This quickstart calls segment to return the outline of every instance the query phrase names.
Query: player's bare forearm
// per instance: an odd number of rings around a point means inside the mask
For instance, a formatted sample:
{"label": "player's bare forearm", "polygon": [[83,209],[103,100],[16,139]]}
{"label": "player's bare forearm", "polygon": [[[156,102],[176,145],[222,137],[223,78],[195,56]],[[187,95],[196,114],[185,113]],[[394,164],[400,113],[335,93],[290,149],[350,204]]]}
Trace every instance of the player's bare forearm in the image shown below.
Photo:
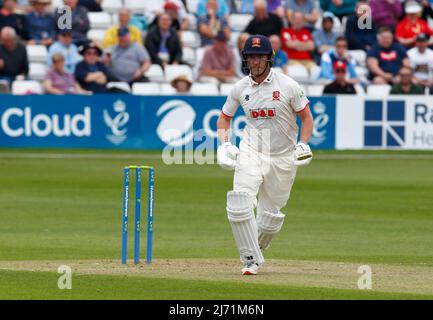
{"label": "player's bare forearm", "polygon": [[309,106],[306,106],[302,111],[298,112],[298,116],[299,116],[301,120],[301,124],[300,141],[306,144],[308,144],[308,142],[312,134],[313,126],[313,119]]}
{"label": "player's bare forearm", "polygon": [[222,143],[230,141],[230,128],[231,118],[221,113],[217,121],[218,137],[219,141]]}

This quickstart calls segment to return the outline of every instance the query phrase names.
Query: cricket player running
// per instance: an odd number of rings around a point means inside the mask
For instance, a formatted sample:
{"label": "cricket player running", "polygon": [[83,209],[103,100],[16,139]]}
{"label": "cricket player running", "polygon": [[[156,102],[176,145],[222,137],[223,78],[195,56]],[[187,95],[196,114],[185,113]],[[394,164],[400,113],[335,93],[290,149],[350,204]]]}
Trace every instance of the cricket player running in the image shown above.
{"label": "cricket player running", "polygon": [[[309,106],[309,101],[298,83],[288,76],[272,68],[273,50],[267,37],[260,35],[252,35],[247,39],[242,53],[244,65],[249,68],[250,74],[236,83],[227,98],[217,123],[220,143],[217,152],[218,164],[225,169],[234,170],[233,190],[227,193],[227,214],[243,266],[242,275],[255,275],[264,262],[262,251],[266,249],[271,241],[282,228],[285,216],[280,210],[287,204],[298,166],[307,165],[312,159],[313,155],[307,143],[312,133],[313,121]],[[237,110],[238,106],[242,106],[246,116],[246,123],[239,149],[230,143],[230,132],[231,120]],[[298,128],[295,117],[300,116],[301,123],[300,142],[298,143]]]}

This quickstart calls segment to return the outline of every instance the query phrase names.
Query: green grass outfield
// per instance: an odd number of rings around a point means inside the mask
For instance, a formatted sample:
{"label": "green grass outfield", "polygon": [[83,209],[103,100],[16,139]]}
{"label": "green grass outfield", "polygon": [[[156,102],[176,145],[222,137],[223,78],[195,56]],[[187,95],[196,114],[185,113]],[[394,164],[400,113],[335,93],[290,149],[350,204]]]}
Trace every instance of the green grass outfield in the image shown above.
{"label": "green grass outfield", "polygon": [[[0,299],[433,299],[433,153],[421,152],[318,152],[310,166],[299,169],[289,204],[283,211],[287,215],[283,230],[265,253],[266,263],[257,277],[240,277],[240,264],[225,211],[226,192],[231,189],[232,173],[221,169],[216,165],[164,165],[158,153],[122,152],[86,150],[28,150],[0,149]],[[120,265],[120,251],[123,167],[130,164],[153,165],[156,169],[154,241],[154,263],[150,266],[143,264],[138,267]],[[59,290],[57,286],[57,266],[70,265],[73,271],[71,290]],[[372,290],[357,290],[358,268],[361,264],[372,267]],[[130,249],[132,249],[133,221],[130,217]],[[146,202],[144,193],[142,216],[146,215]],[[143,256],[145,244],[142,240]]]}

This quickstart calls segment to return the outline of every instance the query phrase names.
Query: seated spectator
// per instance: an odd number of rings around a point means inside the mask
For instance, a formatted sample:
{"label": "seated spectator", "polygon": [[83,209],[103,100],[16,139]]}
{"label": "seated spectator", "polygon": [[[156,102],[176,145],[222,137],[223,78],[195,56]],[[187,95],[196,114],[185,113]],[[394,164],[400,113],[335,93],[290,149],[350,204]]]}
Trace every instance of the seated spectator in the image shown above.
{"label": "seated spectator", "polygon": [[321,58],[321,63],[320,65],[321,69],[320,73],[319,78],[329,80],[335,80],[335,73],[333,67],[338,60],[344,62],[345,69],[348,69],[349,77],[351,77],[345,81],[351,84],[355,84],[359,82],[358,76],[356,72],[356,62],[349,54],[347,49],[348,45],[347,40],[344,36],[339,36],[341,37],[337,38],[335,48],[332,49],[324,53]]}
{"label": "seated spectator", "polygon": [[377,43],[376,34],[377,36],[377,29],[373,21],[371,28],[359,28],[359,20],[364,13],[361,6],[368,6],[368,2],[364,0],[360,0],[356,7],[356,13],[349,16],[347,20],[346,25],[345,35],[348,40],[349,50],[361,50],[368,51],[371,47]]}
{"label": "seated spectator", "polygon": [[373,20],[378,29],[379,28],[385,26],[389,27],[391,30],[395,30],[395,28],[399,20],[403,13],[402,5],[400,0],[370,0],[370,4]]}
{"label": "seated spectator", "polygon": [[[216,16],[222,18],[228,18],[230,11],[226,0],[216,0],[217,4],[217,9],[215,13]],[[196,15],[199,17],[206,17],[208,13],[208,6],[209,0],[198,0]]]}
{"label": "seated spectator", "polygon": [[341,20],[342,20],[343,17],[351,15],[355,12],[356,8],[355,8],[358,1],[356,0],[320,0],[320,8],[324,11],[329,11],[331,12]]}
{"label": "seated spectator", "polygon": [[334,23],[334,19],[335,15],[330,12],[325,12],[322,17],[322,30],[315,30],[312,34],[315,44],[316,49],[319,55],[321,55],[335,46],[336,39],[340,36],[340,33],[333,31]]}
{"label": "seated spectator", "polygon": [[224,82],[225,83],[235,83],[238,79],[236,76],[233,52],[227,45],[227,40],[223,32],[219,32],[213,45],[205,49],[202,63],[199,69],[199,82],[211,82],[217,84]]}
{"label": "seated spectator", "polygon": [[[280,19],[284,20],[285,18],[285,10],[283,6],[282,5],[281,0],[266,0],[268,13],[272,13],[275,14],[280,17]],[[254,0],[242,0],[240,11],[240,13],[251,14],[255,13],[254,12]]]}
{"label": "seated spectator", "polygon": [[254,0],[254,17],[249,23],[245,29],[244,32],[251,34],[259,34],[268,37],[274,34],[279,35],[281,30],[283,27],[283,21],[276,15],[272,13],[268,13],[267,4],[266,0]]}
{"label": "seated spectator", "polygon": [[413,72],[411,68],[409,67],[402,67],[399,72],[399,77],[400,79],[399,83],[394,84],[391,90],[390,94],[405,94],[420,95],[424,94],[424,87],[421,86],[413,83]]}
{"label": "seated spectator", "polygon": [[74,74],[76,79],[82,88],[93,93],[106,93],[107,91],[106,84],[112,80],[114,80],[110,75],[105,65],[99,60],[102,54],[102,50],[94,43],[92,42],[87,44],[80,48],[80,54],[83,55],[84,59],[76,65],[75,74]]}
{"label": "seated spectator", "polygon": [[78,5],[81,6],[85,7],[89,12],[98,12],[103,11],[101,5],[103,1],[104,0],[79,0]]}
{"label": "seated spectator", "polygon": [[250,35],[247,33],[242,33],[238,38],[237,42],[237,46],[233,48],[233,52],[235,59],[236,71],[236,75],[238,78],[242,78],[245,76],[249,75],[249,70],[245,66],[243,60],[242,51],[244,47],[245,43],[247,39]]}
{"label": "seated spectator", "polygon": [[158,64],[164,68],[167,64],[178,64],[182,63],[182,49],[180,39],[179,39],[175,29],[171,27],[172,23],[170,16],[166,13],[159,15],[158,24],[150,29],[149,30],[146,36],[145,42],[145,46],[151,58],[152,64]]}
{"label": "seated spectator", "polygon": [[89,92],[82,89],[73,76],[73,75],[67,72],[64,67],[65,63],[65,60],[62,53],[58,52],[52,55],[52,67],[47,73],[44,80],[43,85],[46,93],[51,94],[89,94]]}
{"label": "seated spectator", "polygon": [[[170,0],[170,1],[165,2],[163,7],[164,11],[164,13],[168,14],[170,17],[172,22],[171,27],[175,29],[177,31],[183,30],[187,30],[189,26],[189,20],[187,16],[185,15],[182,19],[180,16],[179,11],[180,13],[180,8],[178,4]],[[148,27],[148,29],[149,29],[158,24],[158,20],[161,14],[160,14],[156,16],[152,22]]]}
{"label": "seated spectator", "polygon": [[314,30],[315,23],[316,23],[320,16],[320,12],[319,10],[317,1],[313,0],[286,0],[285,5],[287,17],[289,24],[293,24],[293,16],[295,12],[303,12],[304,16],[305,27],[309,29],[310,31]]}
{"label": "seated spectator", "polygon": [[[64,5],[69,6],[72,12],[72,38],[74,43],[78,46],[83,45],[90,40],[87,39],[87,33],[90,28],[90,22],[88,18],[88,12],[86,8],[78,5],[78,0],[64,0]],[[55,14],[55,20],[58,21],[64,13],[60,12],[59,14],[56,9]]]}
{"label": "seated spectator", "polygon": [[171,81],[171,85],[175,88],[177,93],[180,94],[189,94],[192,83],[191,79],[186,75],[182,75],[184,74],[178,76]]}
{"label": "seated spectator", "polygon": [[323,94],[356,94],[356,91],[352,83],[348,82],[346,78],[347,67],[345,62],[339,60],[334,63],[333,68],[334,76],[335,80],[331,83],[325,86]]}
{"label": "seated spectator", "polygon": [[17,5],[15,0],[4,0],[2,7],[0,10],[0,30],[7,26],[11,27],[15,30],[17,35],[23,40],[28,40],[29,36],[28,34],[29,30],[27,24],[26,16],[21,14],[16,14],[16,7]]}
{"label": "seated spectator", "polygon": [[197,29],[200,35],[201,39],[201,45],[202,47],[213,44],[214,41],[217,34],[221,31],[225,32],[226,39],[230,39],[230,29],[228,25],[228,20],[223,16],[218,16],[217,14],[218,4],[217,0],[208,0],[206,6],[208,14],[205,16],[199,16],[197,22]]}
{"label": "seated spectator", "polygon": [[113,47],[110,52],[105,55],[104,61],[112,75],[116,78],[116,81],[128,82],[130,84],[137,82],[149,82],[148,78],[143,74],[150,68],[151,64],[150,56],[145,47],[136,43],[131,41],[130,33],[128,28],[120,28],[118,34],[119,40],[119,44]]}
{"label": "seated spectator", "polygon": [[385,84],[393,82],[399,71],[402,66],[409,66],[409,60],[407,56],[405,48],[398,43],[394,43],[393,34],[390,29],[386,27],[382,27],[379,31],[378,36],[378,44],[373,47],[367,54],[367,65],[370,72],[369,77],[375,84]]}
{"label": "seated spectator", "polygon": [[[406,14],[404,18],[397,24],[396,31],[396,37],[399,43],[408,48],[415,46],[416,36],[420,33],[425,33],[429,35],[433,35],[433,32],[430,28],[426,22],[419,17],[422,9],[420,5],[415,1],[412,0],[405,3],[405,10]],[[429,44],[433,44],[433,41],[429,43]]]}
{"label": "seated spectator", "polygon": [[311,34],[309,30],[304,27],[304,20],[302,12],[295,12],[293,18],[293,24],[291,28],[286,28],[282,29],[281,33],[281,37],[283,45],[283,50],[287,53],[289,60],[289,65],[301,64],[309,70],[316,65],[313,59],[312,53],[314,50],[314,42]]}
{"label": "seated spectator", "polygon": [[26,16],[27,23],[29,30],[29,39],[28,44],[33,44],[44,45],[48,47],[55,41],[56,33],[56,24],[53,15],[46,11],[46,7],[50,4],[51,0],[31,0],[32,5],[34,10]]}
{"label": "seated spectator", "polygon": [[111,27],[105,32],[103,43],[104,48],[108,48],[112,46],[117,45],[119,40],[118,37],[118,30],[121,28],[128,28],[132,42],[135,42],[142,45],[143,44],[143,40],[141,31],[136,27],[130,24],[131,18],[131,14],[129,9],[122,8],[124,9],[119,10],[118,16],[119,24]]}
{"label": "seated spectator", "polygon": [[285,73],[287,70],[288,62],[289,62],[287,54],[282,49],[282,45],[280,37],[277,35],[273,35],[269,37],[269,41],[270,40],[274,53],[275,51],[273,66],[274,67],[281,68]]}
{"label": "seated spectator", "polygon": [[17,37],[16,32],[13,28],[9,27],[5,27],[1,30],[0,37],[1,42],[0,47],[0,79],[6,80],[10,83],[15,80],[24,80],[27,76],[29,69],[29,65],[27,55],[26,47],[18,41]]}
{"label": "seated spectator", "polygon": [[82,58],[78,51],[77,47],[72,41],[72,35],[71,30],[67,29],[59,31],[58,37],[58,41],[52,44],[48,50],[48,59],[47,63],[49,67],[51,67],[52,61],[52,55],[57,52],[61,52],[65,60],[65,69],[68,73],[72,74],[74,73],[76,64],[82,60]]}
{"label": "seated spectator", "polygon": [[423,33],[419,33],[417,37],[416,43],[416,47],[413,48],[407,51],[408,59],[409,57],[410,64],[414,72],[414,80],[419,84],[423,85],[427,87],[433,87],[433,50],[428,48],[428,44],[429,36]]}

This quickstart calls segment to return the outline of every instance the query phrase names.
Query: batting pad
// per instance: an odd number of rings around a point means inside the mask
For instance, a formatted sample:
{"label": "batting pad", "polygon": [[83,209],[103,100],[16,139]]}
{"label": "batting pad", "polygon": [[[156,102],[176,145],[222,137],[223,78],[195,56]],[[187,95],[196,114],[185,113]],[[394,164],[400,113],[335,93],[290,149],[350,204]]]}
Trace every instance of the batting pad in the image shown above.
{"label": "batting pad", "polygon": [[281,212],[275,213],[267,211],[258,212],[257,218],[258,232],[258,241],[261,249],[264,250],[268,248],[269,244],[274,237],[278,234],[282,227],[284,222],[285,215]]}
{"label": "batting pad", "polygon": [[241,261],[245,263],[252,260],[259,265],[263,264],[264,260],[263,256],[258,243],[258,229],[255,217],[253,211],[253,202],[251,197],[247,192],[235,191],[231,191],[227,193],[227,209],[228,219],[230,223],[236,244],[240,254]]}

